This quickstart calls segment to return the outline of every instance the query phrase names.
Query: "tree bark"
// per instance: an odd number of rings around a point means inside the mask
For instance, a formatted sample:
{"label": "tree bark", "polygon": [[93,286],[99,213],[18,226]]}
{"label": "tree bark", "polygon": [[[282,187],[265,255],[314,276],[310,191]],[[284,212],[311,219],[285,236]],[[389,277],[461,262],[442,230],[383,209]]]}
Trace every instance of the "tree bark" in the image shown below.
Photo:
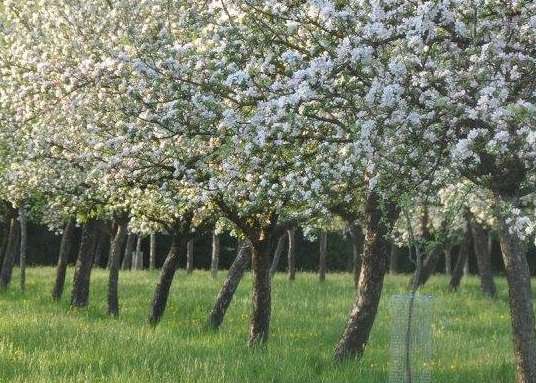
{"label": "tree bark", "polygon": [[481,291],[487,296],[491,298],[496,297],[496,288],[493,275],[491,261],[491,255],[488,246],[488,236],[486,231],[480,223],[473,219],[471,225],[474,250],[477,260],[478,269],[480,278],[480,282]]}
{"label": "tree bark", "polygon": [[22,291],[24,291],[26,286],[26,268],[27,246],[27,215],[25,207],[19,207],[20,232],[20,286]]}
{"label": "tree bark", "polygon": [[194,240],[192,239],[188,241],[187,246],[187,255],[186,270],[187,274],[192,274],[194,269]]}
{"label": "tree bark", "polygon": [[272,278],[273,278],[277,271],[281,255],[284,247],[286,243],[287,235],[287,233],[284,233],[279,239],[277,245],[274,255],[270,270],[271,279]]}
{"label": "tree bark", "polygon": [[472,238],[470,226],[471,224],[471,220],[468,212],[465,213],[464,236],[462,245],[458,254],[458,258],[452,274],[448,289],[452,292],[457,290],[459,288],[461,280],[464,274],[464,269],[467,262],[472,245]]}
{"label": "tree bark", "polygon": [[132,267],[133,253],[135,249],[136,243],[136,234],[132,233],[129,233],[127,239],[125,250],[122,263],[122,269],[125,270],[130,270]]}
{"label": "tree bark", "polygon": [[127,237],[127,231],[128,221],[125,219],[118,224],[116,233],[111,244],[111,255],[110,253],[111,261],[109,270],[108,291],[107,298],[108,308],[107,315],[114,316],[119,316],[119,310],[118,285],[121,254],[122,250]]}
{"label": "tree bark", "polygon": [[295,280],[296,269],[295,258],[295,250],[296,246],[295,237],[296,228],[292,228],[288,230],[288,244],[289,242],[288,251],[288,278],[291,282]]}
{"label": "tree bark", "polygon": [[153,233],[150,236],[150,247],[149,266],[150,270],[154,270],[156,267],[156,235],[157,234]]}
{"label": "tree bark", "polygon": [[358,291],[356,295],[356,300],[345,329],[336,347],[335,358],[341,360],[351,357],[361,357],[368,342],[369,337],[376,315],[381,296],[386,266],[386,242],[385,237],[390,229],[386,226],[386,222],[393,223],[398,214],[398,210],[392,204],[387,204],[385,214],[381,209],[379,196],[372,190],[367,196],[366,207],[366,236]]}
{"label": "tree bark", "polygon": [[152,326],[156,326],[160,322],[166,307],[172,282],[177,269],[178,264],[181,254],[185,253],[187,240],[182,233],[174,233],[170,249],[161,270],[160,276],[153,297],[149,318],[149,322]]}
{"label": "tree bark", "polygon": [[271,294],[270,261],[272,242],[270,238],[252,243],[252,262],[253,284],[252,304],[253,306],[250,323],[250,329],[249,346],[254,347],[265,344],[268,340],[271,315]]}
{"label": "tree bark", "polygon": [[218,234],[214,231],[213,233],[212,240],[212,245],[211,266],[211,272],[212,278],[216,279],[218,271],[219,266],[220,246],[220,239]]}
{"label": "tree bark", "polygon": [[248,247],[245,243],[241,243],[237,256],[231,266],[226,279],[216,299],[216,301],[209,315],[208,322],[209,326],[214,329],[218,329],[223,322],[227,310],[232,301],[235,292],[238,287],[243,276],[250,262],[251,255]]}
{"label": "tree bark", "polygon": [[10,226],[8,243],[6,249],[0,273],[0,289],[2,290],[7,289],[11,281],[12,273],[14,262],[15,254],[17,246],[17,233],[18,229],[17,220],[14,216],[10,222]]}
{"label": "tree bark", "polygon": [[323,231],[322,231],[320,235],[319,246],[319,278],[320,282],[321,282],[325,281],[327,270],[327,232]]}
{"label": "tree bark", "polygon": [[[517,383],[536,383],[536,325],[533,307],[529,267],[526,257],[526,250],[520,238],[515,233],[511,233],[509,225],[506,219],[501,213],[497,211],[498,229],[499,237],[509,289],[509,299],[513,334],[514,354],[517,370]],[[513,207],[519,206],[517,200],[511,200]],[[497,202],[501,203],[501,198],[497,197]]]}
{"label": "tree bark", "polygon": [[69,257],[72,247],[75,228],[75,219],[70,219],[65,226],[63,232],[61,241],[56,270],[56,274],[55,283],[52,292],[52,298],[57,301],[61,299],[64,289],[67,266],[68,266]]}
{"label": "tree bark", "polygon": [[86,223],[83,228],[82,231],[79,253],[75,267],[72,292],[71,297],[71,306],[78,307],[84,307],[88,306],[89,296],[90,278],[92,269],[95,246],[96,233],[98,226],[98,221],[93,220]]}
{"label": "tree bark", "polygon": [[363,250],[364,240],[362,229],[354,223],[351,223],[349,226],[350,236],[352,241],[353,259],[352,271],[354,283],[354,286],[357,290],[359,283],[359,279],[361,271],[361,254]]}

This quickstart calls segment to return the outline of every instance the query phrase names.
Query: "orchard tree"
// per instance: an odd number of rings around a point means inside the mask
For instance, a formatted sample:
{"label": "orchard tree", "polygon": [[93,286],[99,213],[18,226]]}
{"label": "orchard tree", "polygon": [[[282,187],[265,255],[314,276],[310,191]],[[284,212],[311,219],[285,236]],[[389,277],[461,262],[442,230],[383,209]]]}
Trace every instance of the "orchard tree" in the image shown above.
{"label": "orchard tree", "polygon": [[434,67],[425,67],[424,75],[431,78],[444,103],[436,113],[446,112],[445,129],[448,133],[452,164],[459,173],[493,194],[495,200],[498,231],[509,288],[514,346],[518,382],[536,382],[536,331],[528,265],[525,255],[525,241],[530,238],[532,228],[530,218],[522,213],[523,198],[533,192],[533,185],[536,154],[536,95],[534,91],[536,56],[534,49],[536,41],[536,3],[529,1],[461,1],[448,3],[438,7],[429,15],[442,20],[433,40],[425,45],[436,58]]}

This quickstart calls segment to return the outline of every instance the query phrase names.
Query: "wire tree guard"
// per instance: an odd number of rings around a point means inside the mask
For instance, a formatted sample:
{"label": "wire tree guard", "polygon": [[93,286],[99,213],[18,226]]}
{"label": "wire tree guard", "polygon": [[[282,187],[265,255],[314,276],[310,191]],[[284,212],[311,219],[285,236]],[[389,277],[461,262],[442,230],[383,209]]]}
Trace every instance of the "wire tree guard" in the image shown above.
{"label": "wire tree guard", "polygon": [[[415,263],[416,271],[408,294],[397,295],[392,298],[391,307],[393,322],[391,342],[391,355],[392,361],[390,377],[390,383],[431,383],[431,377],[432,329],[432,313],[431,296],[421,295],[417,293],[423,265],[423,256],[420,247],[415,238],[408,209],[404,207],[403,211],[409,231],[409,249],[410,259]],[[412,247],[414,251],[412,258]]]}
{"label": "wire tree guard", "polygon": [[432,329],[432,296],[411,292],[406,294],[396,295],[391,298],[390,309],[392,320],[392,329],[390,350],[391,354],[391,363],[389,383],[431,383]]}

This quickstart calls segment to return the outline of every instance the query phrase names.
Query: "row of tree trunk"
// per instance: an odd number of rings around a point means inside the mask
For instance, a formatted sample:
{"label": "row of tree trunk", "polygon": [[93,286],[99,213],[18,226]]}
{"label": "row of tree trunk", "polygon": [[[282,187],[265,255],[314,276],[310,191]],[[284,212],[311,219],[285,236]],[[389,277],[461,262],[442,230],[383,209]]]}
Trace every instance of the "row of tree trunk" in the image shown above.
{"label": "row of tree trunk", "polygon": [[[380,202],[379,197],[371,192],[367,199],[365,227],[364,250],[359,267],[358,291],[355,303],[342,336],[336,347],[336,358],[341,359],[363,353],[375,318],[382,290],[387,261],[387,247],[386,236],[398,213],[398,208]],[[247,267],[251,263],[253,274],[252,312],[249,342],[252,346],[265,343],[268,338],[271,313],[271,277],[277,268],[277,262],[288,237],[289,257],[289,279],[293,280],[294,266],[290,258],[294,248],[294,229],[289,229],[276,237],[263,234],[260,239],[242,244],[209,317],[209,325],[215,329],[220,326],[238,285]],[[496,294],[491,268],[489,240],[485,229],[467,213],[464,231],[464,240],[454,268],[449,288],[454,291],[458,288],[472,245],[477,259],[483,292],[492,297]],[[192,265],[193,245],[188,222],[177,226],[172,234],[172,243],[157,284],[150,311],[149,322],[155,326],[163,315],[180,256],[185,255]],[[73,307],[85,307],[88,303],[90,276],[97,250],[98,221],[91,221],[83,226],[79,250],[74,273],[71,303]],[[133,247],[133,237],[127,233],[126,220],[116,219],[116,227],[111,246],[108,310],[109,315],[119,315],[117,291],[121,252],[125,241],[127,250]],[[5,288],[11,278],[12,267],[19,238],[22,254],[26,246],[26,223],[25,212],[20,210],[18,226],[16,217],[10,218],[0,276],[0,287]],[[530,336],[534,330],[531,325],[519,322],[517,318],[529,317],[524,306],[526,299],[518,298],[518,290],[513,294],[512,289],[523,282],[508,273],[511,299],[515,301],[512,307],[516,351],[524,358],[531,353],[530,342],[519,341],[519,336]],[[60,248],[57,270],[57,277],[52,296],[58,300],[63,290],[68,255],[72,245],[74,221],[69,221],[65,227]],[[512,269],[517,267],[510,258],[522,252],[514,240],[509,240],[508,229],[504,223],[500,226],[501,246],[505,254],[505,266]],[[434,248],[425,261],[422,285],[433,272],[442,249]],[[319,279],[324,281],[326,273],[327,236],[325,232],[320,237]],[[215,234],[213,240],[213,265],[217,265],[219,254],[219,240]],[[396,250],[392,247],[391,265],[396,264]],[[137,241],[136,255],[140,253],[141,236]],[[526,363],[529,370],[532,362],[523,358],[520,363]],[[277,247],[272,252],[272,244],[277,238]],[[21,255],[21,267],[26,257]],[[24,287],[24,276],[20,283]],[[449,249],[443,249],[449,255]],[[354,254],[358,259],[358,250]],[[126,255],[133,251],[125,251]]]}
{"label": "row of tree trunk", "polygon": [[13,269],[16,263],[17,255],[19,256],[20,278],[20,287],[23,292],[26,287],[26,268],[27,246],[27,213],[26,208],[23,204],[18,210],[8,207],[8,212],[3,230],[4,233],[0,249],[0,257],[1,261],[0,272],[0,290],[7,289],[12,279]]}

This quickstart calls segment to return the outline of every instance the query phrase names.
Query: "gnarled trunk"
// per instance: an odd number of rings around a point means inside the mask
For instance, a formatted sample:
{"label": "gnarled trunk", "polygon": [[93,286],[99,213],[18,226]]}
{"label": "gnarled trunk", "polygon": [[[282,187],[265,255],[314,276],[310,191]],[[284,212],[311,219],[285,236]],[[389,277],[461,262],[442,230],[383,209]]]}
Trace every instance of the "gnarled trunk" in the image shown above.
{"label": "gnarled trunk", "polygon": [[71,298],[71,306],[78,307],[85,307],[88,305],[89,297],[90,277],[92,269],[95,246],[96,233],[98,226],[98,222],[93,220],[85,224],[82,230],[79,252],[75,268]]}
{"label": "gnarled trunk", "polygon": [[239,251],[229,270],[227,277],[216,299],[216,301],[209,315],[208,322],[209,326],[214,329],[218,329],[223,322],[227,310],[232,301],[235,292],[238,287],[243,276],[250,262],[251,257],[249,247],[244,243],[239,244]]}
{"label": "gnarled trunk", "polygon": [[253,347],[264,344],[268,339],[271,314],[271,285],[270,270],[271,250],[272,244],[269,238],[264,240],[252,243],[252,261],[253,283],[252,303],[253,305],[250,323],[250,329],[249,346]]}
{"label": "gnarled trunk", "polygon": [[17,245],[18,235],[17,233],[19,229],[16,218],[12,217],[10,222],[10,226],[8,243],[6,249],[0,273],[0,289],[7,289],[11,281],[12,273]]}
{"label": "gnarled trunk", "polygon": [[296,228],[292,228],[288,230],[288,244],[289,242],[288,249],[288,279],[291,281],[295,280],[296,267],[295,260],[295,250],[296,246],[295,237]]}
{"label": "gnarled trunk", "polygon": [[62,296],[64,289],[66,272],[68,264],[69,259],[69,255],[71,251],[73,242],[75,227],[75,219],[70,219],[65,226],[63,232],[59,252],[57,265],[56,270],[56,274],[55,283],[52,292],[52,298],[55,300],[60,300]]}
{"label": "gnarled trunk", "polygon": [[115,316],[119,315],[118,285],[121,254],[125,242],[127,237],[127,229],[128,223],[126,220],[119,223],[115,235],[111,244],[111,261],[109,269],[108,292],[107,296],[108,310],[108,315]]}
{"label": "gnarled trunk", "polygon": [[386,265],[386,237],[388,230],[386,222],[392,223],[398,214],[398,210],[392,204],[387,204],[385,218],[381,209],[379,196],[373,191],[367,196],[366,207],[366,231],[365,244],[358,289],[355,303],[343,334],[336,347],[335,358],[339,360],[351,357],[361,357],[367,343],[376,315],[382,291]]}
{"label": "gnarled trunk", "polygon": [[[521,240],[515,233],[510,232],[510,225],[502,214],[498,211],[497,215],[499,236],[509,289],[509,298],[513,333],[514,353],[517,370],[517,383],[536,383],[536,326],[534,311],[529,268],[526,257],[526,249]],[[518,206],[518,200],[510,200],[514,208]],[[497,197],[498,203],[502,202],[500,197]]]}
{"label": "gnarled trunk", "polygon": [[274,278],[273,277],[277,271],[281,255],[284,247],[286,243],[287,236],[287,232],[279,238],[276,249],[274,253],[273,259],[270,270],[270,274],[272,278]]}
{"label": "gnarled trunk", "polygon": [[491,262],[491,255],[488,246],[488,236],[486,231],[479,222],[473,219],[471,225],[474,250],[476,256],[479,274],[481,283],[480,286],[483,293],[487,296],[493,298],[496,296],[496,287],[494,281]]}
{"label": "gnarled trunk", "polygon": [[174,233],[170,249],[161,270],[159,280],[155,289],[149,317],[149,323],[153,326],[158,324],[162,317],[166,307],[170,289],[176,272],[180,257],[180,255],[185,253],[187,240],[183,233]]}
{"label": "gnarled trunk", "polygon": [[471,224],[471,220],[468,212],[465,213],[464,235],[463,242],[459,252],[457,261],[452,273],[451,279],[449,283],[449,291],[455,291],[459,288],[461,280],[464,274],[464,270],[468,261],[468,258],[471,251],[472,243],[472,238],[470,226]]}

